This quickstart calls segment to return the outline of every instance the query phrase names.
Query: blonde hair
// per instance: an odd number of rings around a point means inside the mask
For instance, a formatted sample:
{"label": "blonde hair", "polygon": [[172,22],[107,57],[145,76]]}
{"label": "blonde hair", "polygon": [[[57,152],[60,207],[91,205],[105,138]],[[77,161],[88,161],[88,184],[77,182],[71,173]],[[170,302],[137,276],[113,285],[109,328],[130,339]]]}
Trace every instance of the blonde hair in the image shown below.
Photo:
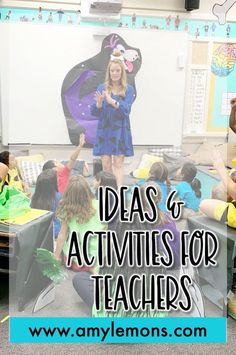
{"label": "blonde hair", "polygon": [[78,175],[70,178],[68,186],[65,191],[59,205],[57,212],[57,216],[64,222],[69,223],[74,217],[76,220],[79,224],[87,223],[96,212],[95,208],[93,207],[92,202],[95,197],[91,191],[89,186],[86,180],[82,176]]}
{"label": "blonde hair", "polygon": [[105,89],[110,95],[112,91],[112,83],[110,75],[110,69],[112,64],[117,64],[120,66],[121,70],[120,89],[119,95],[124,97],[126,92],[127,86],[127,78],[125,68],[123,63],[121,59],[120,58],[122,55],[120,51],[116,50],[112,53],[113,59],[109,61],[106,73],[105,80]]}

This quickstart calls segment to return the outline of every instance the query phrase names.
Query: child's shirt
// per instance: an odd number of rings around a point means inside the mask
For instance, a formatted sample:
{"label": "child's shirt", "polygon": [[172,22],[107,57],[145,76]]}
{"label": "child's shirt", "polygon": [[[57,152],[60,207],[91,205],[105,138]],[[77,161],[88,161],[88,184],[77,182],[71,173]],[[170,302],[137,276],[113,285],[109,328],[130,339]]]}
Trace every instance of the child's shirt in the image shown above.
{"label": "child's shirt", "polygon": [[67,187],[69,181],[70,173],[70,169],[66,166],[65,166],[58,171],[57,172],[57,179],[58,191],[62,194],[63,194]]}
{"label": "child's shirt", "polygon": [[[161,181],[157,180],[151,180],[160,187],[161,191],[161,196],[162,194],[161,200],[158,204],[159,209],[164,212],[168,212],[167,208],[166,207],[166,202],[169,194],[172,190],[172,187],[171,187],[169,192],[168,193],[168,188],[166,182]],[[140,179],[137,184],[139,186],[143,185],[146,181],[145,179]]]}
{"label": "child's shirt", "polygon": [[20,176],[19,175],[18,170],[15,168],[7,170],[9,171],[6,177],[5,184],[11,187],[14,187],[19,190],[23,192],[24,192],[24,189],[23,182]]}
{"label": "child's shirt", "polygon": [[185,181],[183,181],[176,185],[175,190],[177,191],[177,195],[179,199],[185,203],[185,206],[183,207],[191,209],[196,212],[199,210],[200,200],[201,199],[197,197],[193,189],[189,183]]}
{"label": "child's shirt", "polygon": [[[161,199],[161,200],[158,205],[159,209],[164,212],[167,212],[166,203],[168,196],[169,195],[168,188],[165,182],[160,181],[156,180],[155,179],[155,183],[160,187],[162,196]],[[171,192],[171,189],[170,190]]]}
{"label": "child's shirt", "polygon": [[[74,218],[70,221],[68,225],[69,229],[69,234],[68,238],[65,242],[63,248],[63,252],[66,257],[69,253],[69,249],[72,232],[74,231],[77,233],[78,239],[78,243],[80,246],[80,250],[81,248],[81,244],[84,234],[88,231],[97,231],[104,230],[105,225],[100,221],[98,212],[99,210],[99,205],[98,201],[94,199],[92,202],[92,204],[96,211],[95,213],[88,222],[81,224],[79,224],[76,220],[76,218]],[[93,257],[92,256],[96,257],[97,255],[97,235],[90,237],[88,243],[88,251],[89,257]],[[75,261],[76,263],[77,258],[72,257],[73,261]],[[82,267],[81,270],[82,272]]]}
{"label": "child's shirt", "polygon": [[226,223],[229,226],[233,228],[236,228],[236,201],[234,200],[231,202],[218,201],[214,209],[214,218],[222,223]]}

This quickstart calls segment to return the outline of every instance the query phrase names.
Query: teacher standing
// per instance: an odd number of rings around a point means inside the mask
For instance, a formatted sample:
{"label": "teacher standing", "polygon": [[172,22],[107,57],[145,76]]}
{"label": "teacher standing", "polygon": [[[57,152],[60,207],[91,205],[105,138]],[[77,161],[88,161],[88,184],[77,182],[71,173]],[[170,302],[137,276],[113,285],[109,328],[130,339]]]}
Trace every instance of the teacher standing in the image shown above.
{"label": "teacher standing", "polygon": [[130,115],[131,107],[135,97],[134,89],[131,85],[127,84],[127,78],[123,58],[119,51],[115,51],[111,56],[106,72],[105,83],[99,85],[95,94],[95,102],[91,108],[91,113],[99,118],[93,154],[96,156],[101,156],[102,162],[103,170],[107,172],[114,172],[116,177],[118,186],[122,185],[124,173],[124,156],[134,156],[129,115]]}

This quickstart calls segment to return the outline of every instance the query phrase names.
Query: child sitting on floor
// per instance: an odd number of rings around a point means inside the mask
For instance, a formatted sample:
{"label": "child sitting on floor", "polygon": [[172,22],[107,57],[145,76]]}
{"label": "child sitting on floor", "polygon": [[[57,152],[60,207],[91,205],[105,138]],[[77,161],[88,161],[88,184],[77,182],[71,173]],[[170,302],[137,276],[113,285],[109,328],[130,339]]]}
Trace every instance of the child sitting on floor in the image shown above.
{"label": "child sitting on floor", "polygon": [[101,171],[94,176],[93,186],[95,189],[95,194],[97,198],[97,191],[99,186],[106,187],[110,187],[117,191],[118,189],[118,188],[115,175],[113,173]]}
{"label": "child sitting on floor", "polygon": [[7,176],[9,170],[7,165],[6,165],[2,163],[0,163],[0,192],[1,194],[5,181],[5,180]]}
{"label": "child sitting on floor", "polygon": [[221,180],[227,192],[230,197],[230,201],[228,202],[217,199],[207,199],[202,201],[200,207],[201,211],[209,217],[217,220],[231,227],[236,228],[236,183],[232,177],[230,176],[225,168],[223,160],[218,152],[213,152],[213,159],[214,159],[213,163],[221,178]]}
{"label": "child sitting on floor", "polygon": [[179,199],[185,203],[183,210],[182,217],[186,218],[193,215],[200,210],[199,209],[201,194],[201,184],[200,180],[196,178],[197,169],[193,163],[186,162],[183,166],[177,173],[177,175],[182,181],[175,186],[176,194]]}
{"label": "child sitting on floor", "polygon": [[[51,211],[55,214],[60,200],[62,195],[57,191],[57,177],[56,173],[53,169],[49,169],[44,171],[38,176],[37,180],[34,194],[31,201],[31,208],[46,210]],[[54,228],[54,238],[57,238],[60,230],[60,222],[54,214],[53,226]]]}
{"label": "child sitting on floor", "polygon": [[[68,258],[69,248],[72,232],[76,231],[79,244],[80,245],[85,232],[102,230],[107,226],[100,222],[99,216],[98,214],[99,204],[92,192],[86,180],[81,175],[70,177],[69,183],[63,195],[58,208],[57,215],[61,222],[61,229],[58,236],[55,253],[56,258],[60,259],[61,253],[63,250],[64,260],[65,264]],[[91,237],[88,244],[88,252],[90,257],[97,255],[97,238]],[[75,271],[87,271],[92,272],[93,268],[85,266],[78,266],[74,260],[71,267]]]}
{"label": "child sitting on floor", "polygon": [[21,176],[19,171],[18,171],[16,159],[14,155],[8,151],[4,151],[0,153],[0,162],[6,165],[9,169],[4,184],[10,186],[10,187],[14,187],[19,190],[27,194],[27,195],[31,195],[28,185],[24,182]]}
{"label": "child sitting on floor", "polygon": [[168,178],[168,170],[164,163],[160,162],[155,162],[151,167],[149,172],[149,176],[147,180],[147,182],[152,181],[156,183],[160,187],[161,191],[161,196],[162,194],[161,200],[159,203],[159,207],[161,211],[167,212],[166,203],[169,194],[171,190],[171,184],[169,179]]}
{"label": "child sitting on floor", "polygon": [[[207,199],[202,201],[200,205],[200,209],[205,215],[231,227],[236,229],[236,183],[228,173],[225,167],[224,163],[220,154],[218,151],[212,151],[212,158],[214,166],[219,174],[222,182],[231,200],[230,202],[214,199]],[[228,314],[236,320],[236,292],[228,303]]]}
{"label": "child sitting on floor", "polygon": [[63,194],[68,184],[69,179],[71,171],[73,168],[75,164],[80,152],[82,148],[85,143],[85,135],[81,133],[79,143],[75,150],[70,157],[70,159],[66,165],[64,165],[58,161],[54,160],[50,160],[45,163],[43,167],[43,171],[49,169],[53,169],[56,171],[57,175],[57,179],[58,191]]}

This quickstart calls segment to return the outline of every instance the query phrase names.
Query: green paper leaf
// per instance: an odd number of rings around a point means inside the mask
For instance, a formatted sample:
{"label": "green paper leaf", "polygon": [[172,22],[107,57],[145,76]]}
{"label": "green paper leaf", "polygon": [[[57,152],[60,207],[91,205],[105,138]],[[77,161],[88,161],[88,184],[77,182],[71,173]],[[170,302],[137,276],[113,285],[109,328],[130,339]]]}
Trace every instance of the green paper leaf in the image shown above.
{"label": "green paper leaf", "polygon": [[65,280],[68,276],[66,272],[64,270],[61,261],[57,260],[54,255],[53,253],[46,249],[40,248],[39,247],[36,251],[36,260],[44,276],[48,277],[51,280],[56,284],[58,284]]}

